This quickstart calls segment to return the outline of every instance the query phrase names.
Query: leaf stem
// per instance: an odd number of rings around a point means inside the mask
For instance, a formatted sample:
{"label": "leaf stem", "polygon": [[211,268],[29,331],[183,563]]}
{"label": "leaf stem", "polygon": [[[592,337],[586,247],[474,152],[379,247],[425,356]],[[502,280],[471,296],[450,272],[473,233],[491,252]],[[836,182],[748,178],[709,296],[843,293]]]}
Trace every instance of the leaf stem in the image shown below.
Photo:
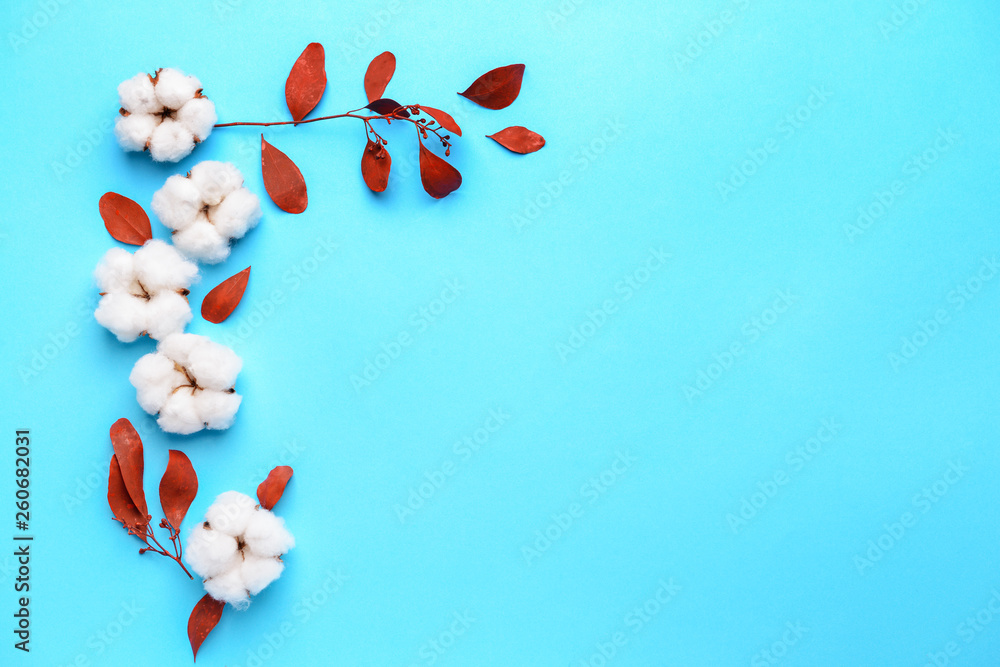
{"label": "leaf stem", "polygon": [[375,132],[370,123],[375,120],[386,120],[388,124],[393,120],[407,121],[413,124],[419,131],[423,129],[435,134],[445,148],[451,146],[450,142],[441,135],[438,130],[443,128],[432,128],[429,123],[420,123],[417,119],[396,115],[400,109],[404,109],[415,115],[419,115],[421,109],[419,105],[404,105],[387,114],[363,115],[351,112],[318,117],[297,121],[247,122],[233,122],[216,124],[213,128],[218,128],[242,126],[251,126],[264,127],[305,124],[327,120],[343,118],[354,118],[364,121],[367,135],[368,128]]}

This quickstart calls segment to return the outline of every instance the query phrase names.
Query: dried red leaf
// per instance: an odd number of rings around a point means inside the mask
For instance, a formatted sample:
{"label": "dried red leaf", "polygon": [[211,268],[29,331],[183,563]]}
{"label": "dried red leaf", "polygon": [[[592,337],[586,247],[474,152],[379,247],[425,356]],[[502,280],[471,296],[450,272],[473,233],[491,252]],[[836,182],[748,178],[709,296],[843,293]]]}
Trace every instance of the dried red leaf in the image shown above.
{"label": "dried red leaf", "polygon": [[460,187],[462,180],[461,174],[446,161],[429,150],[421,142],[419,159],[422,184],[426,192],[431,196],[437,199],[441,199]]}
{"label": "dried red leaf", "polygon": [[447,130],[454,133],[458,136],[462,135],[461,129],[455,120],[447,113],[441,110],[421,105],[420,109],[428,114],[439,124]]}
{"label": "dried red leaf", "polygon": [[159,484],[160,503],[165,517],[175,531],[179,531],[180,526],[192,502],[196,496],[198,488],[197,476],[189,459],[185,454],[177,450],[169,450],[169,457],[168,464]]}
{"label": "dried red leaf", "polygon": [[523,154],[531,153],[540,150],[545,144],[545,139],[540,135],[522,126],[511,126],[486,137],[492,139],[504,147],[511,151]]}
{"label": "dried red leaf", "polygon": [[153,237],[149,218],[143,208],[133,200],[113,192],[106,192],[99,201],[99,210],[107,230],[113,238],[124,243],[141,246]]}
{"label": "dried red leaf", "polygon": [[383,192],[387,187],[391,166],[391,156],[382,144],[368,140],[362,157],[361,168],[363,178],[367,186],[374,192]]}
{"label": "dried red leaf", "polygon": [[121,469],[116,455],[112,455],[109,473],[108,496],[108,502],[114,517],[128,529],[133,529],[141,535],[145,533],[144,527],[148,524],[147,515],[138,509],[132,499],[125,485]]}
{"label": "dried red leaf", "polygon": [[217,600],[206,594],[199,601],[193,609],[188,622],[188,634],[193,653],[193,658],[196,662],[197,652],[205,639],[218,623],[226,603]]}
{"label": "dried red leaf", "polygon": [[274,203],[281,209],[290,213],[297,214],[302,212],[306,209],[308,202],[307,190],[303,176],[293,161],[285,154],[268,143],[261,135],[261,154],[262,172],[265,188]]}
{"label": "dried red leaf", "polygon": [[497,110],[509,106],[517,97],[520,91],[525,65],[521,64],[515,64],[492,70],[481,76],[472,83],[467,90],[459,94],[486,108]]}
{"label": "dried red leaf", "polygon": [[262,508],[271,510],[280,499],[289,480],[294,472],[290,466],[277,466],[271,470],[264,482],[259,485],[257,489],[257,495]]}
{"label": "dried red leaf", "polygon": [[210,291],[205,297],[202,303],[201,312],[204,319],[214,323],[220,323],[227,319],[241,301],[248,282],[251,266],[225,280]]}
{"label": "dried red leaf", "polygon": [[369,103],[365,108],[370,110],[379,115],[387,115],[395,112],[395,115],[407,118],[410,117],[409,112],[402,108],[402,105],[390,98],[380,98]]}
{"label": "dried red leaf", "polygon": [[396,65],[396,58],[391,52],[387,51],[375,57],[371,62],[366,72],[364,80],[364,87],[368,101],[371,102],[381,98],[394,73]]}
{"label": "dried red leaf", "polygon": [[137,432],[127,418],[119,418],[110,429],[110,436],[115,455],[120,466],[124,485],[132,501],[144,517],[148,514],[143,487],[143,473],[144,467],[142,442]]}
{"label": "dried red leaf", "polygon": [[314,109],[323,95],[327,82],[327,78],[325,70],[325,53],[322,45],[314,42],[307,46],[294,64],[286,81],[285,90],[286,102],[294,121],[300,121]]}

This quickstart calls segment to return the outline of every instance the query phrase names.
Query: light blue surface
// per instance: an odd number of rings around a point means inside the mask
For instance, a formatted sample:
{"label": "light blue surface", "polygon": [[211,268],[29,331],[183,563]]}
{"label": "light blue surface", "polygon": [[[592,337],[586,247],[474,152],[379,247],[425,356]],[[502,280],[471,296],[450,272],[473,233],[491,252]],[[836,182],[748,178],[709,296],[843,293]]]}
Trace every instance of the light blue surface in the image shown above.
{"label": "light blue surface", "polygon": [[[805,3],[751,1],[479,3],[201,2],[170,11],[130,2],[10,1],[3,8],[4,154],[0,248],[9,305],[3,336],[3,521],[13,521],[13,431],[27,427],[33,436],[32,654],[12,649],[13,557],[0,558],[1,664],[189,665],[185,620],[202,591],[167,560],[147,554],[112,521],[104,498],[111,423],[128,416],[143,432],[150,499],[171,447],[187,452],[199,473],[200,487],[186,529],[223,490],[253,491],[269,467],[287,461],[297,472],[278,508],[297,538],[284,575],[241,613],[227,612],[198,655],[203,665],[531,665],[925,665],[993,665],[1000,659],[998,540],[998,400],[1000,275],[983,263],[999,258],[998,12],[987,0]],[[205,159],[232,160],[265,202],[264,221],[192,290],[194,308],[217,282],[252,263],[249,289],[236,314],[221,326],[195,318],[188,330],[230,343],[245,361],[237,386],[245,401],[229,432],[167,437],[138,407],[127,373],[152,342],[122,345],[93,321],[92,268],[111,245],[96,209],[101,193],[117,190],[146,206],[165,178]],[[259,133],[250,128],[220,129],[177,166],[120,151],[110,133],[120,80],[167,65],[198,75],[223,121],[284,119],[283,78],[309,41],[325,43],[330,84],[316,114],[359,107],[367,61],[385,49],[399,58],[390,96],[451,111],[465,132],[451,154],[465,184],[440,203],[423,194],[412,160],[417,148],[407,126],[389,130],[395,171],[387,194],[373,197],[359,178],[363,128],[348,120],[266,130],[266,137],[296,160],[309,184],[310,208],[298,217],[279,212],[264,195],[259,168]],[[501,112],[481,109],[454,94],[490,68],[516,62],[528,65],[521,96]],[[482,137],[509,125],[526,125],[548,139],[540,154],[516,157]],[[368,387],[351,386],[357,376],[405,331],[412,339]],[[847,227],[882,197],[887,208],[864,229]],[[421,491],[430,498],[401,522],[398,509]],[[491,410],[510,416],[485,439]],[[46,356],[37,375],[21,377],[36,353]]]}

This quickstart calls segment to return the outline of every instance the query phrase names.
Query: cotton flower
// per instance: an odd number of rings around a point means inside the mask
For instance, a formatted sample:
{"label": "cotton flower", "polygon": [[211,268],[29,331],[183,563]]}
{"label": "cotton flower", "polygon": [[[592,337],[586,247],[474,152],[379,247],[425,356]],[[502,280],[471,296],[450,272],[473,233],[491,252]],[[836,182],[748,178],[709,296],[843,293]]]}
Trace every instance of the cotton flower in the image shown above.
{"label": "cotton flower", "polygon": [[165,242],[153,239],[147,242],[133,254],[122,248],[112,248],[101,259],[94,273],[96,283],[102,295],[95,313],[96,320],[124,342],[134,341],[139,335],[146,334],[157,340],[181,331],[193,317],[187,298],[188,288],[198,277],[198,267]]}
{"label": "cotton flower", "polygon": [[114,129],[121,147],[129,151],[148,151],[154,161],[176,162],[190,154],[195,145],[208,137],[217,119],[214,104],[202,94],[200,81],[177,70],[168,68],[158,70],[153,77],[142,72],[118,85],[121,110]]}
{"label": "cotton flower", "polygon": [[245,609],[250,603],[250,596],[257,594],[279,577],[285,567],[280,557],[295,545],[294,538],[284,525],[283,519],[256,504],[252,498],[236,491],[230,491],[220,495],[207,510],[204,522],[191,533],[184,551],[184,558],[194,571],[203,578],[206,592],[217,600],[228,603],[239,609]]}
{"label": "cotton flower", "polygon": [[137,399],[141,407],[150,414],[158,415],[157,423],[166,432],[182,434],[194,433],[204,428],[221,430],[231,427],[242,398],[233,388],[243,362],[232,350],[203,336],[184,333],[174,333],[161,340],[156,351],[140,358],[133,368],[129,379],[137,391]]}
{"label": "cotton flower", "polygon": [[175,175],[168,178],[164,186],[153,195],[152,208],[163,224],[173,230],[173,244],[188,257],[208,263],[218,263],[230,255],[230,240],[242,238],[248,230],[256,225],[262,215],[258,197],[243,186],[243,176],[233,164],[214,161],[204,161],[194,166],[187,176]]}

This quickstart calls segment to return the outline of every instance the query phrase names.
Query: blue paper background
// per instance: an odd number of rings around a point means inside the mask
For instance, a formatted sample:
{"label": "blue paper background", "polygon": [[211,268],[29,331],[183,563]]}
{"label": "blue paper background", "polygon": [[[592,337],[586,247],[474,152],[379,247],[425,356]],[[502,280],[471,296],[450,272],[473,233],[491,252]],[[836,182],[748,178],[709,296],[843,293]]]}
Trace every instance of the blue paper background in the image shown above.
{"label": "blue paper background", "polygon": [[[3,504],[13,522],[13,431],[29,427],[33,438],[32,654],[16,652],[7,626],[0,663],[57,665],[190,664],[185,621],[202,591],[165,558],[135,555],[138,544],[112,522],[104,499],[111,423],[126,415],[144,435],[150,505],[170,447],[186,451],[200,475],[188,528],[225,489],[252,493],[270,466],[289,462],[297,472],[278,508],[297,538],[284,575],[243,613],[227,612],[200,652],[198,665],[853,665],[994,664],[1000,651],[997,478],[1000,277],[987,264],[998,257],[998,17],[992,1],[850,1],[804,5],[774,1],[466,3],[187,2],[165,6],[73,0],[5,2],[0,60],[4,76],[1,246],[8,316],[3,327]],[[246,362],[237,385],[245,401],[231,430],[179,438],[162,434],[136,404],[127,373],[152,342],[122,345],[93,321],[92,267],[114,242],[102,228],[96,201],[111,189],[147,205],[166,177],[205,159],[232,160],[264,201],[265,217],[223,264],[205,268],[191,305],[222,279],[252,264],[246,299],[222,326],[195,318],[188,330],[231,344]],[[387,95],[450,110],[465,131],[452,153],[465,184],[447,200],[433,201],[421,190],[409,126],[388,130],[395,169],[388,193],[374,197],[358,177],[363,131],[354,120],[269,129],[265,136],[297,162],[309,184],[310,206],[302,216],[283,214],[266,199],[259,171],[259,133],[250,128],[219,129],[183,163],[168,166],[119,150],[110,131],[120,80],[167,65],[198,75],[223,121],[285,119],[283,83],[291,64],[310,40],[325,43],[329,86],[316,114],[359,107],[366,63],[387,48],[399,58]],[[484,110],[455,95],[483,72],[516,61],[528,65],[521,96],[504,111]],[[509,125],[527,125],[548,139],[541,153],[517,157],[482,137]],[[12,627],[14,560],[0,557],[0,614]],[[881,198],[887,205],[865,230],[848,227]],[[378,356],[404,331],[413,341],[392,360]],[[369,362],[385,366],[368,387],[351,385]],[[487,440],[480,431],[493,410],[510,416]],[[736,169],[754,173],[727,195],[718,189]],[[430,498],[401,522],[398,509],[421,491]],[[920,348],[904,359],[904,336]],[[452,304],[436,301],[457,282]],[[480,437],[478,452],[455,443]]]}

